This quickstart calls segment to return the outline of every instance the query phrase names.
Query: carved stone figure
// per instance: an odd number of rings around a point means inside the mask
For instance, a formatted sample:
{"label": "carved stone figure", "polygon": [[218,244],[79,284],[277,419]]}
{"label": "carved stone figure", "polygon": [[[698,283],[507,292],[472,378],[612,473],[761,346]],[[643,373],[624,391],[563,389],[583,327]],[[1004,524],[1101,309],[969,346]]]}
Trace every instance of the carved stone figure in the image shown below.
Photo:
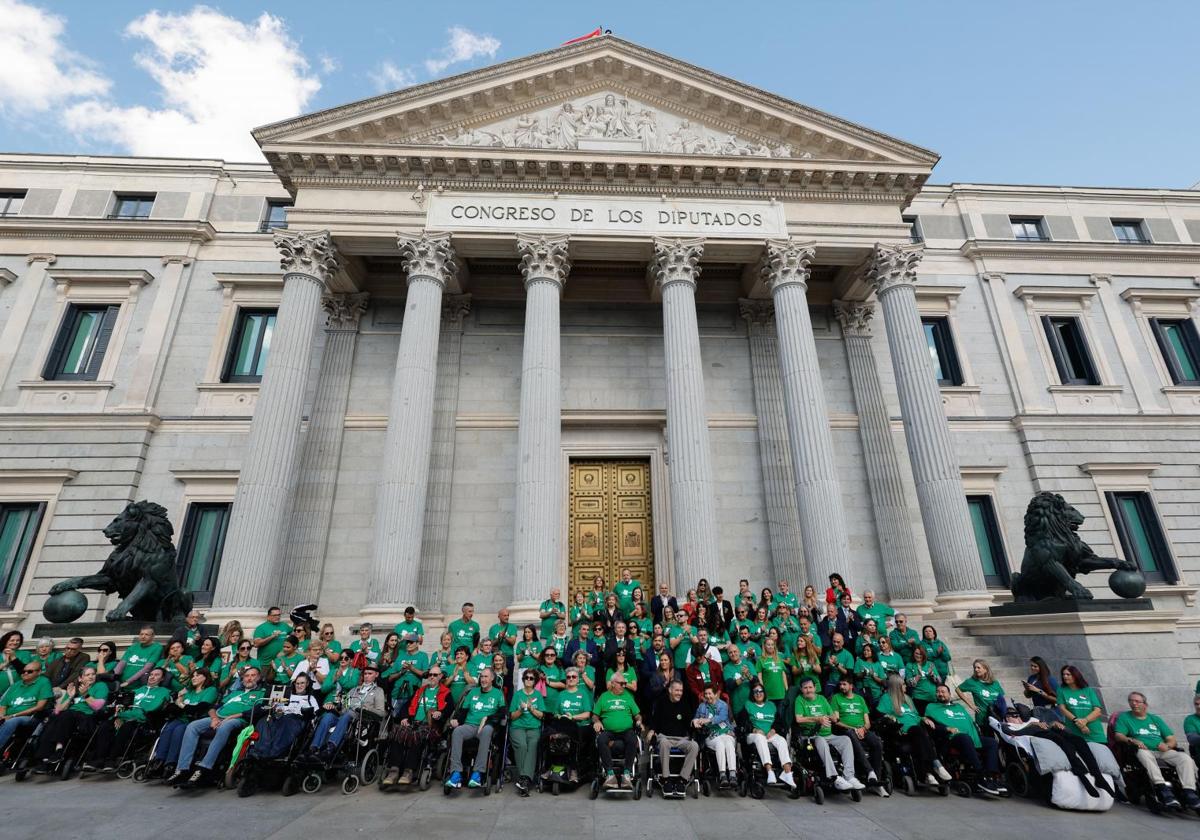
{"label": "carved stone figure", "polygon": [[1126,573],[1140,574],[1136,565],[1128,561],[1099,557],[1078,537],[1077,530],[1084,521],[1083,515],[1058,494],[1040,491],[1029,503],[1024,520],[1025,549],[1020,572],[1012,576],[1011,589],[1017,603],[1051,599],[1067,599],[1090,600],[1095,596],[1075,579],[1077,575],[1089,573],[1103,569],[1116,569]]}
{"label": "carved stone figure", "polygon": [[192,607],[193,595],[181,588],[176,573],[176,550],[172,542],[173,529],[164,507],[149,501],[131,502],[102,532],[115,546],[97,574],[65,579],[50,588],[50,595],[81,589],[93,589],[108,593],[117,592],[121,597],[120,603],[106,614],[106,621],[115,622],[130,619],[149,622],[182,621]]}

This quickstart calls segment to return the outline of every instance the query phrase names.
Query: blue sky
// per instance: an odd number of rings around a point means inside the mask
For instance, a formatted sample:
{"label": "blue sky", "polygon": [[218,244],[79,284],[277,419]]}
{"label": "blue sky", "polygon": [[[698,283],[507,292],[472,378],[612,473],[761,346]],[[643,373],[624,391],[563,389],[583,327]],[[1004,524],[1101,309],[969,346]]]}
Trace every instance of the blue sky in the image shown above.
{"label": "blue sky", "polygon": [[0,151],[169,154],[250,159],[249,127],[549,48],[601,25],[630,40],[941,153],[933,180],[1181,188],[1200,182],[1200,62],[1196,61],[1200,3],[1146,0],[1009,2],[909,0],[797,0],[771,3],[655,2],[401,2],[173,3],[0,0],[0,43],[19,43],[18,58],[0,69]]}

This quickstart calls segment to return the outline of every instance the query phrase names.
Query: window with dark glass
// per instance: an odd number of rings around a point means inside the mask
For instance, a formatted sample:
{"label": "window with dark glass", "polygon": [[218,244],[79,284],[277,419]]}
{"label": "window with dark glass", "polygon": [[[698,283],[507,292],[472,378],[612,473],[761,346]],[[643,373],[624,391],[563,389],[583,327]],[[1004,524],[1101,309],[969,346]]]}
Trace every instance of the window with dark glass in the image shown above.
{"label": "window with dark glass", "polygon": [[1142,491],[1113,491],[1105,494],[1118,534],[1125,558],[1136,562],[1148,582],[1173,583],[1178,582],[1178,575],[1166,541],[1165,536],[1149,494]]}
{"label": "window with dark glass", "polygon": [[1188,319],[1176,319],[1150,318],[1150,324],[1174,384],[1181,385],[1200,386],[1200,338],[1193,322]]}
{"label": "window with dark glass", "polygon": [[192,591],[197,604],[211,604],[220,567],[232,504],[227,503],[193,503],[188,507],[178,553],[178,577],[183,588]]}
{"label": "window with dark glass", "polygon": [[995,588],[1007,588],[1010,583],[1010,571],[992,499],[989,495],[967,495],[968,508],[985,579],[988,586]]}
{"label": "window with dark glass", "polygon": [[924,241],[920,227],[918,217],[914,216],[905,216],[903,219],[904,223],[908,225],[910,242],[915,243],[920,243]]}
{"label": "window with dark glass", "polygon": [[276,200],[268,200],[264,217],[260,225],[260,232],[266,232],[273,229],[287,229],[287,222],[286,215],[287,211],[292,205],[292,201]]}
{"label": "window with dark glass", "polygon": [[260,382],[264,371],[276,318],[276,309],[239,309],[222,378],[222,382]]}
{"label": "window with dark glass", "polygon": [[1111,222],[1114,234],[1118,242],[1126,244],[1149,244],[1150,240],[1146,234],[1143,224],[1141,220],[1125,220],[1113,219]]}
{"label": "window with dark glass", "polygon": [[0,503],[0,609],[11,609],[15,604],[25,571],[29,563],[33,546],[46,506],[43,502],[27,503]]}
{"label": "window with dark glass", "polygon": [[1010,222],[1014,237],[1020,241],[1048,241],[1049,237],[1046,235],[1042,217],[1010,217]]}
{"label": "window with dark glass", "polygon": [[150,215],[155,199],[155,194],[117,194],[113,209],[109,217],[111,219],[131,220],[136,219],[148,219]]}
{"label": "window with dark glass", "polygon": [[1042,316],[1042,322],[1061,384],[1092,386],[1100,384],[1098,375],[1089,350],[1079,319],[1072,316]]}
{"label": "window with dark glass", "polygon": [[96,380],[111,338],[120,309],[118,305],[101,305],[69,304],[53,344],[43,372],[43,378],[47,380],[76,380],[87,381]]}
{"label": "window with dark glass", "polygon": [[14,216],[19,214],[22,208],[26,195],[25,191],[0,191],[0,216]]}
{"label": "window with dark glass", "polygon": [[922,322],[927,345],[935,373],[940,386],[959,386],[963,384],[963,378],[947,317],[923,317]]}

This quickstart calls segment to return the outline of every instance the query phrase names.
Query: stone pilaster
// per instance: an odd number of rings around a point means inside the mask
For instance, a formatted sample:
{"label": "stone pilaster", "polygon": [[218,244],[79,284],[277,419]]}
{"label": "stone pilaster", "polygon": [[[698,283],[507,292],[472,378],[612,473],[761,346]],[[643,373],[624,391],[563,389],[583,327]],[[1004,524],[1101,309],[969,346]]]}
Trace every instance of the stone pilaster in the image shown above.
{"label": "stone pilaster", "polygon": [[323,294],[339,263],[329,232],[277,231],[274,238],[284,272],[283,290],[269,353],[249,433],[233,506],[212,613],[257,615],[278,599],[284,525],[291,506],[297,471],[302,415],[314,334]]}
{"label": "stone pilaster", "polygon": [[859,430],[888,592],[887,601],[922,601],[925,596],[922,581],[920,558],[913,534],[901,469],[892,436],[889,417],[872,348],[871,319],[876,311],[873,303],[834,301],[834,312],[841,326],[848,357],[851,384],[859,421]]}
{"label": "stone pilaster", "polygon": [[318,600],[327,548],[342,447],[345,418],[360,318],[367,306],[368,294],[331,294],[321,301],[326,314],[325,343],[317,387],[302,448],[299,478],[292,510],[287,552],[284,559],[280,599],[286,604],[310,603]]}
{"label": "stone pilaster", "polygon": [[759,445],[774,575],[775,580],[785,579],[800,585],[806,578],[784,404],[783,388],[779,370],[779,353],[775,327],[775,306],[770,300],[742,299],[739,303],[740,313],[747,324]]}
{"label": "stone pilaster", "polygon": [[373,553],[364,612],[396,613],[416,601],[429,473],[443,289],[458,270],[449,234],[423,234],[415,237],[401,236],[398,240],[408,287],[390,406],[376,506]]}
{"label": "stone pilaster", "polygon": [[431,453],[417,602],[424,609],[438,611],[441,606],[441,594],[447,559],[453,475],[463,324],[471,304],[471,295],[452,295],[443,297],[442,318],[438,356]]}
{"label": "stone pilaster", "polygon": [[551,237],[518,235],[517,246],[527,297],[524,331],[518,436],[514,552],[513,603],[518,608],[536,607],[549,585],[560,585],[562,508],[560,304],[563,286],[570,269],[567,236]]}
{"label": "stone pilaster", "polygon": [[938,386],[930,360],[915,296],[916,269],[924,250],[918,245],[877,245],[864,277],[879,299],[885,322],[908,448],[941,606],[962,607],[989,601],[963,489],[961,474]]}
{"label": "stone pilaster", "polygon": [[710,577],[720,571],[711,458],[695,299],[703,239],[655,239],[650,272],[662,295],[665,368],[667,399],[667,436],[670,448],[669,476],[673,557],[676,590],[684,591],[702,577]]}
{"label": "stone pilaster", "polygon": [[782,240],[768,241],[760,271],[763,279],[771,289],[775,309],[780,365],[800,528],[808,582],[820,587],[834,571],[844,574],[849,557],[848,541],[827,408],[807,300],[809,265],[816,251],[813,244]]}

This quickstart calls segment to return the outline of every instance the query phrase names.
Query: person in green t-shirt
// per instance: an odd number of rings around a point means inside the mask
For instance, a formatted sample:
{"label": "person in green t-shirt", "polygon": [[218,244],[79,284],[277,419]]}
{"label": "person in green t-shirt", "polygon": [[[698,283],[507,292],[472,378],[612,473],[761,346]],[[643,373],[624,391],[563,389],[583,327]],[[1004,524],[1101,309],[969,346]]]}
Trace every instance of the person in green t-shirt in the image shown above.
{"label": "person in green t-shirt", "polygon": [[858,689],[867,700],[872,709],[876,706],[884,690],[888,673],[883,663],[879,661],[874,647],[868,645],[863,648],[860,656],[856,659],[854,672],[856,685]]}
{"label": "person in green t-shirt", "polygon": [[27,661],[22,664],[19,674],[19,681],[8,687],[0,697],[0,753],[2,753],[9,741],[18,731],[36,725],[39,715],[54,698],[53,690],[48,680],[42,674],[42,664],[38,661]]}
{"label": "person in green t-shirt", "polygon": [[502,691],[493,685],[494,675],[489,667],[480,672],[477,685],[466,693],[456,715],[450,722],[451,727],[449,773],[445,785],[450,788],[462,788],[462,753],[465,742],[472,738],[478,738],[478,746],[467,787],[478,788],[485,784],[483,776],[487,766],[489,750],[498,715],[503,715],[506,709],[505,699]]}
{"label": "person in green t-shirt", "polygon": [[893,650],[901,656],[905,663],[912,662],[912,650],[920,644],[920,638],[916,631],[908,627],[906,614],[895,614],[895,627],[888,635]]}
{"label": "person in green t-shirt", "polygon": [[732,643],[740,652],[743,658],[753,661],[756,661],[761,655],[762,651],[760,645],[751,638],[751,628],[747,625],[743,625],[737,630],[738,636]]}
{"label": "person in green t-shirt", "polygon": [[824,679],[825,695],[831,698],[837,691],[838,681],[843,677],[853,677],[855,662],[855,655],[845,647],[845,640],[842,634],[836,632],[832,634],[830,648],[824,652],[822,657],[823,665],[822,675]]}
{"label": "person in green t-shirt", "polygon": [[562,620],[568,620],[568,612],[565,604],[561,599],[561,591],[557,586],[550,589],[549,598],[540,603],[539,610],[540,625],[539,634],[540,639],[548,639],[554,634],[557,621]]}
{"label": "person in green t-shirt", "polygon": [[96,714],[106,706],[110,688],[107,683],[98,681],[95,667],[90,664],[84,667],[75,681],[69,682],[55,704],[55,714],[48,718],[37,741],[36,759],[38,766],[34,772],[45,772],[62,760],[66,745],[74,735],[85,736],[92,734],[97,724]]}
{"label": "person in green t-shirt", "polygon": [[510,621],[510,611],[506,608],[501,608],[497,614],[497,621],[488,629],[488,637],[492,642],[494,651],[502,653],[508,660],[512,662],[514,646],[518,638],[519,628]]}
{"label": "person in green t-shirt", "polygon": [[474,613],[474,604],[466,601],[462,606],[461,617],[450,623],[448,629],[452,637],[452,648],[456,650],[461,646],[467,647],[468,651],[474,651],[477,647],[481,634],[480,625],[473,619]]}
{"label": "person in green t-shirt", "polygon": [[780,606],[788,606],[790,614],[794,615],[799,612],[800,606],[799,600],[795,593],[790,591],[790,583],[786,580],[780,580],[778,583],[778,589],[771,598],[770,607],[771,614],[778,614]]}
{"label": "person in green t-shirt", "polygon": [[668,628],[664,628],[667,635],[667,643],[672,653],[675,668],[686,669],[688,663],[690,650],[697,637],[696,629],[690,625],[688,613],[681,609],[674,612],[675,624]]}
{"label": "person in green t-shirt", "polygon": [[775,637],[767,636],[763,644],[763,652],[756,664],[767,698],[778,705],[782,703],[788,693],[788,662],[777,650]]}
{"label": "person in green t-shirt", "polygon": [[480,638],[478,650],[471,657],[468,661],[468,671],[477,683],[479,674],[484,668],[490,668],[492,664],[493,650],[491,638]]}
{"label": "person in green t-shirt", "polygon": [[167,687],[173,692],[180,690],[185,685],[190,674],[194,669],[194,659],[185,653],[185,644],[177,639],[168,644],[165,656],[156,662],[154,666],[163,668],[167,675]]}
{"label": "person in green t-shirt", "polygon": [[925,625],[922,629],[922,636],[920,645],[926,652],[928,661],[935,667],[939,676],[944,680],[949,675],[951,664],[951,655],[948,647],[938,636],[936,628],[931,625]]}
{"label": "person in green t-shirt", "polygon": [[912,756],[917,782],[933,787],[939,786],[939,780],[949,782],[952,777],[942,765],[931,737],[932,724],[923,721],[912,702],[905,693],[903,678],[898,674],[890,673],[887,678],[885,690],[876,707],[877,711],[892,721],[899,730],[899,737],[908,744]]}
{"label": "person in green t-shirt", "polygon": [[[580,668],[572,666],[567,669],[564,676],[566,688],[558,693],[554,707],[550,709],[544,719],[543,736],[543,750],[545,739],[552,734],[563,734],[569,738],[573,747],[572,754],[578,758],[582,744],[582,740],[590,719],[593,705],[593,693],[584,687]],[[579,780],[578,768],[575,761],[568,768],[567,780],[572,784],[578,784]]]}
{"label": "person in green t-shirt", "polygon": [[119,678],[121,687],[127,687],[141,682],[146,674],[164,655],[163,645],[154,641],[155,633],[152,626],[147,625],[140,628],[137,641],[128,647],[116,667],[115,672]]}
{"label": "person in green t-shirt", "polygon": [[[178,763],[174,774],[166,782],[179,787],[189,788],[215,782],[214,770],[216,763],[229,739],[252,723],[252,714],[264,698],[264,691],[259,685],[259,672],[253,668],[245,668],[242,674],[242,689],[225,693],[220,703],[209,710],[208,716],[194,721],[187,726],[181,744]],[[213,737],[204,755],[196,764],[196,770],[191,769],[201,734],[208,730],[213,731]]]}
{"label": "person in green t-shirt", "polygon": [[423,644],[425,633],[423,623],[416,619],[416,612],[415,607],[409,606],[405,608],[403,615],[405,619],[394,626],[393,631],[402,639],[409,635],[415,635],[418,639],[418,644]]}
{"label": "person in green t-shirt", "polygon": [[[748,724],[748,731],[745,739],[747,744],[755,748],[767,775],[766,784],[773,785],[779,781],[791,788],[795,787],[790,753],[786,739],[774,729],[777,709],[775,704],[767,700],[764,689],[761,684],[756,683],[751,690],[749,700],[744,705],[745,720]],[[770,751],[771,746],[775,748],[781,768],[781,773],[777,781]]]}
{"label": "person in green t-shirt", "polygon": [[837,685],[838,690],[830,699],[830,706],[837,718],[832,728],[835,733],[845,735],[850,741],[855,757],[856,766],[869,768],[866,786],[884,798],[890,796],[880,781],[883,774],[882,764],[883,744],[877,734],[871,730],[870,711],[871,707],[867,699],[855,693],[853,679],[848,675],[840,678]]}
{"label": "person in green t-shirt", "polygon": [[923,715],[926,705],[935,700],[937,687],[943,682],[934,665],[928,659],[928,655],[924,646],[918,645],[913,651],[913,660],[906,665],[904,676],[907,690],[917,708],[918,714]]}
{"label": "person in green t-shirt", "polygon": [[359,625],[358,630],[359,637],[350,644],[348,649],[355,655],[356,660],[367,663],[377,664],[382,651],[379,640],[373,637],[373,625],[369,622],[364,622]]}
{"label": "person in green t-shirt", "polygon": [[266,621],[258,625],[253,632],[253,644],[257,651],[256,658],[262,662],[269,662],[275,658],[282,649],[284,640],[291,633],[288,627],[282,620],[282,612],[279,607],[273,606],[268,609]]}
{"label": "person in green t-shirt", "polygon": [[347,649],[340,653],[337,664],[330,669],[321,686],[321,691],[325,697],[325,701],[338,704],[345,695],[359,684],[361,679],[361,672],[352,665],[353,656]]}
{"label": "person in green t-shirt", "polygon": [[591,620],[591,613],[588,608],[585,593],[581,591],[576,591],[568,613],[572,639],[578,639],[580,635],[580,628],[586,624],[590,629]]}
{"label": "person in green t-shirt", "polygon": [[543,719],[547,710],[547,698],[536,690],[536,684],[541,676],[537,669],[526,669],[522,676],[522,685],[515,689],[509,708],[511,723],[509,731],[509,741],[512,746],[517,775],[514,785],[522,796],[528,796],[536,766],[537,750],[541,735]]}
{"label": "person in green t-shirt", "polygon": [[722,666],[722,674],[729,699],[731,713],[735,719],[741,714],[750,696],[752,683],[757,685],[757,669],[751,660],[743,657],[739,648],[732,644],[727,651],[727,660]]}
{"label": "person in green t-shirt", "polygon": [[1200,750],[1200,695],[1193,698],[1194,708],[1194,712],[1185,718],[1183,729],[1185,737],[1189,744],[1189,752],[1195,761]]}
{"label": "person in green t-shirt", "polygon": [[993,677],[990,667],[985,660],[977,659],[973,663],[973,676],[959,684],[957,693],[974,715],[977,726],[981,729],[988,726],[987,719],[993,707],[1000,703],[1001,707],[1006,705],[1004,687]]}
{"label": "person in green t-shirt", "polygon": [[885,675],[890,674],[900,674],[904,669],[905,663],[901,655],[895,652],[892,646],[890,636],[882,634],[879,638],[879,650],[877,658],[885,673]]}
{"label": "person in green t-shirt", "polygon": [[280,651],[266,666],[271,673],[271,684],[284,686],[289,685],[296,667],[304,660],[304,655],[298,651],[298,640],[295,636],[289,635],[285,639]]}
{"label": "person in green t-shirt", "polygon": [[877,601],[874,591],[866,589],[863,593],[863,602],[855,610],[864,625],[868,618],[875,620],[880,634],[885,634],[888,629],[888,625],[895,615],[895,610],[884,603]]}
{"label": "person in green t-shirt", "polygon": [[415,634],[404,637],[404,651],[398,655],[394,663],[381,675],[381,679],[392,684],[391,698],[398,711],[403,706],[407,707],[407,702],[419,687],[429,666],[429,656],[418,648],[420,644]]}
{"label": "person in green t-shirt", "polygon": [[[823,762],[826,780],[831,781],[837,790],[843,791],[866,788],[856,777],[854,753],[852,742],[847,736],[833,733],[832,726],[838,720],[837,715],[826,698],[817,693],[816,682],[809,677],[800,684],[800,693],[795,700],[794,718],[799,736],[811,739],[818,755]],[[830,749],[837,752],[842,763],[842,775],[838,774]]]}
{"label": "person in green t-shirt", "polygon": [[1089,686],[1082,674],[1074,665],[1063,666],[1056,696],[1057,706],[1066,724],[1066,729],[1069,734],[1082,736],[1086,741],[1103,744],[1107,742],[1104,710],[1095,690]]}
{"label": "person in green t-shirt", "polygon": [[1128,695],[1129,711],[1123,712],[1118,716],[1113,728],[1117,741],[1135,748],[1135,758],[1146,772],[1164,806],[1169,809],[1179,809],[1179,804],[1170,785],[1166,783],[1160,768],[1168,766],[1175,770],[1181,786],[1185,806],[1190,809],[1200,808],[1200,797],[1196,791],[1197,770],[1195,762],[1187,753],[1176,750],[1176,739],[1170,727],[1158,716],[1149,711],[1148,700],[1143,693],[1135,691]]}
{"label": "person in green t-shirt", "polygon": [[158,712],[170,700],[171,692],[166,686],[169,675],[163,667],[154,667],[146,676],[145,685],[134,690],[129,706],[118,706],[114,716],[101,722],[92,739],[91,746],[82,766],[84,771],[115,770],[139,730],[139,725],[147,722],[148,716]]}
{"label": "person in green t-shirt", "polygon": [[[604,789],[630,788],[632,784],[628,777],[632,777],[638,754],[638,743],[637,732],[642,726],[641,711],[633,695],[626,690],[626,680],[623,674],[618,673],[609,681],[607,690],[594,702],[592,715],[593,727],[596,734],[596,745],[605,774],[603,785]],[[614,741],[621,741],[624,751],[624,773],[615,773],[611,748]]]}
{"label": "person in green t-shirt", "polygon": [[981,738],[972,713],[953,700],[949,687],[944,684],[936,686],[934,701],[925,706],[924,714],[925,720],[933,724],[936,732],[944,734],[946,747],[957,750],[960,760],[974,772],[975,778],[974,786],[977,791],[992,796],[1006,796],[1008,791],[1000,776],[1000,769],[997,739],[993,737]]}
{"label": "person in green t-shirt", "polygon": [[621,579],[613,586],[613,592],[618,600],[618,607],[624,616],[631,616],[634,601],[632,595],[635,589],[643,588],[641,582],[633,578],[631,569],[626,568],[621,571]]}

